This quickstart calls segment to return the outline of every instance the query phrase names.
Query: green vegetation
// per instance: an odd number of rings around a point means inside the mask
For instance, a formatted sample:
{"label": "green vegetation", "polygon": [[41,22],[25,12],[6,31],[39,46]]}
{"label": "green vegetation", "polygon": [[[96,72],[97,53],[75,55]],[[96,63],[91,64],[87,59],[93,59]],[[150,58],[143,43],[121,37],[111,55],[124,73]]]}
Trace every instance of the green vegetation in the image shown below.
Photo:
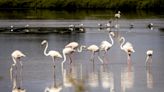
{"label": "green vegetation", "polygon": [[0,8],[24,8],[45,9],[103,9],[101,8],[108,9],[140,9],[163,9],[164,7],[164,0],[0,0]]}

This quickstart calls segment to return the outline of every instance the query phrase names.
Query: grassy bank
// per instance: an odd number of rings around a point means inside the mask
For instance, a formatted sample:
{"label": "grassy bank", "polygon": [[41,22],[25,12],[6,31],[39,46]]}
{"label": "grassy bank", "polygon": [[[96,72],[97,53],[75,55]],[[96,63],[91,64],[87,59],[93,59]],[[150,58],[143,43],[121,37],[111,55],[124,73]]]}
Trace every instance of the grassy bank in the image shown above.
{"label": "grassy bank", "polygon": [[164,0],[0,0],[0,8],[32,8],[39,9],[37,8],[50,9],[103,9],[101,8],[108,9],[125,9],[123,10],[130,9],[164,9]]}

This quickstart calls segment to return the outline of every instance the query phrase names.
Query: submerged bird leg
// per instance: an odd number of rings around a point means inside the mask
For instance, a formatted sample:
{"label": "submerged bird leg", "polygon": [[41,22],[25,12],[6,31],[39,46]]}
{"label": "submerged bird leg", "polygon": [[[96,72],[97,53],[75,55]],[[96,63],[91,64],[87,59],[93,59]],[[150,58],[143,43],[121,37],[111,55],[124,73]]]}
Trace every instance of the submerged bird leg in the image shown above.
{"label": "submerged bird leg", "polygon": [[93,61],[94,59],[94,52],[91,53],[90,61]]}
{"label": "submerged bird leg", "polygon": [[54,79],[54,85],[52,86],[56,87],[56,80],[55,69],[55,65],[54,67],[54,77],[53,75]]}
{"label": "submerged bird leg", "polygon": [[100,55],[100,52],[98,52],[98,58],[103,65],[104,63],[105,62],[101,59]]}
{"label": "submerged bird leg", "polygon": [[71,55],[68,55],[69,57],[70,64],[72,64],[72,60]]}
{"label": "submerged bird leg", "polygon": [[149,66],[152,62],[152,60],[151,56],[147,56],[146,60],[145,65],[149,64]]}
{"label": "submerged bird leg", "polygon": [[22,85],[23,76],[22,75],[23,65],[21,60],[20,63],[21,67],[20,72],[20,77],[19,75],[20,79],[20,89]]}
{"label": "submerged bird leg", "polygon": [[127,63],[128,65],[131,64],[131,58],[128,54],[127,59]]}
{"label": "submerged bird leg", "polygon": [[52,59],[54,64],[53,68],[54,67],[55,70],[55,57],[52,57]]}

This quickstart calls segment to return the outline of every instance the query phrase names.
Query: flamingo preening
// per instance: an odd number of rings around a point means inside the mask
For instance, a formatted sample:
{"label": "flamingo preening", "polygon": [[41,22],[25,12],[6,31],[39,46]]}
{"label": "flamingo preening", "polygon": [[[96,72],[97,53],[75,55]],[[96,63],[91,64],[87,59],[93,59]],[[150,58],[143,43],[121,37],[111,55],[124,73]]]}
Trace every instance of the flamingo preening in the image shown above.
{"label": "flamingo preening", "polygon": [[47,56],[51,56],[53,60],[54,64],[54,68],[55,66],[55,59],[58,58],[62,58],[62,56],[58,51],[50,50],[47,54],[48,42],[45,40],[43,40],[41,44],[44,45],[45,43],[46,46],[44,50],[44,55]]}
{"label": "flamingo preening", "polygon": [[[12,92],[26,92],[26,90],[21,88],[21,83],[22,85],[21,81],[22,83],[22,78],[19,79],[17,78],[18,74],[17,64],[19,63],[21,65],[21,69],[19,70],[20,74],[19,72],[20,76],[18,77],[22,77],[21,74],[22,76],[22,71],[23,67],[22,60],[21,62],[20,58],[27,56],[25,55],[21,52],[22,51],[17,50],[13,51],[13,53],[11,55],[11,56],[13,60],[14,64],[13,63],[10,69],[10,76],[11,80],[13,83],[13,87]],[[14,71],[13,70],[14,66],[16,69],[15,74],[15,78],[13,78]],[[17,80],[19,80],[20,86],[19,84],[17,88]]]}
{"label": "flamingo preening", "polygon": [[[127,42],[125,43],[125,38],[123,37],[120,38],[120,41],[122,41],[121,45],[120,45],[121,50],[125,51],[127,53],[128,59],[130,59],[131,53],[135,52],[135,50],[133,49],[133,45],[130,42]],[[125,43],[125,44],[124,43]]]}

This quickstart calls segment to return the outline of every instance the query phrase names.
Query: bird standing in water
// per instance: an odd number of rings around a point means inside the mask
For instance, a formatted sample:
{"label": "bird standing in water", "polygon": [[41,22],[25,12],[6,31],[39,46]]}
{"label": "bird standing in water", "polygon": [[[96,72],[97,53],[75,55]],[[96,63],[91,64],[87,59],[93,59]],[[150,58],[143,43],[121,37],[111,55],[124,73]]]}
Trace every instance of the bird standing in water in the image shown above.
{"label": "bird standing in water", "polygon": [[146,59],[146,63],[145,61],[146,65],[149,63],[150,64],[152,62],[148,59],[151,59],[153,54],[153,50],[147,50],[146,55],[147,55]]}
{"label": "bird standing in water", "polygon": [[43,40],[41,44],[44,45],[45,43],[46,46],[44,50],[44,55],[47,56],[51,56],[53,60],[54,64],[54,69],[55,67],[55,59],[58,58],[62,58],[62,56],[58,51],[50,50],[47,54],[48,42],[45,40]]}
{"label": "bird standing in water", "polygon": [[[122,41],[121,45],[120,45],[121,50],[125,51],[127,53],[127,59],[128,59],[128,61],[130,61],[130,56],[131,56],[131,53],[135,52],[135,50],[133,49],[133,45],[130,42],[127,42],[125,43],[125,38],[123,37],[120,38],[120,41]],[[125,43],[125,44],[124,43]],[[129,63],[129,62],[128,63]]]}

